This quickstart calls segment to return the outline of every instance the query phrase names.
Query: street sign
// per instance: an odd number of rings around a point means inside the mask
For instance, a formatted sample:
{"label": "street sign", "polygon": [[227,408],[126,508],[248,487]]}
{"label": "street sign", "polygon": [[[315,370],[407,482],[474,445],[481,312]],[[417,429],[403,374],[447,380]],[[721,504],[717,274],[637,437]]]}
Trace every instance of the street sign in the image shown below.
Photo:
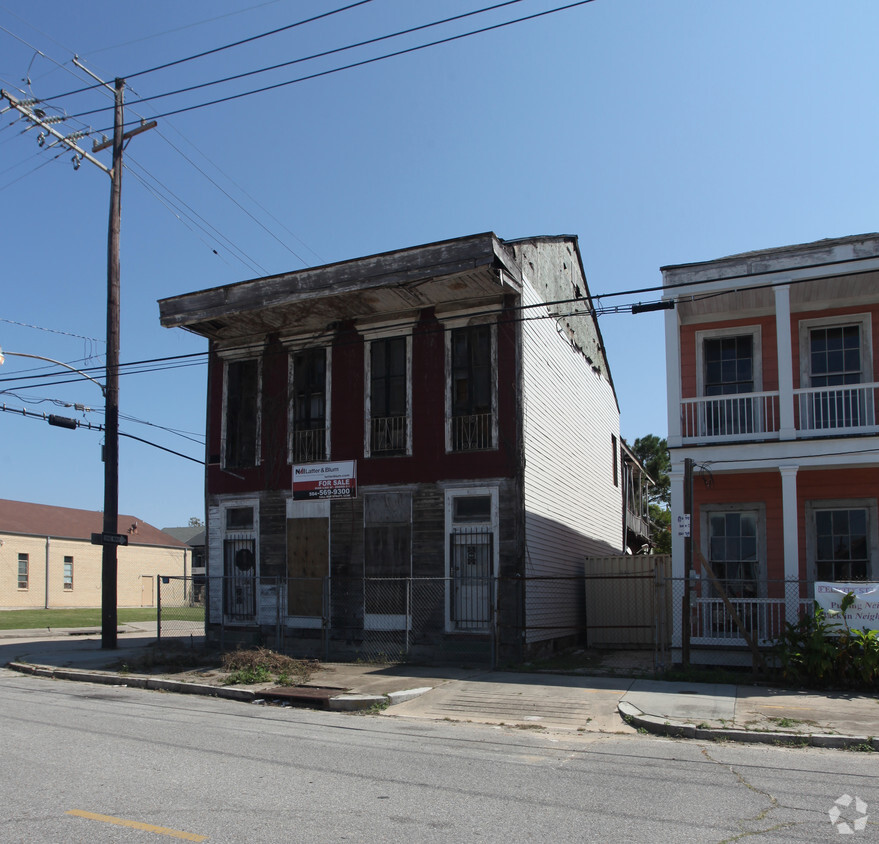
{"label": "street sign", "polygon": [[109,545],[128,546],[128,536],[124,534],[91,533],[91,544],[96,545]]}
{"label": "street sign", "polygon": [[691,514],[679,514],[677,517],[677,536],[686,538],[691,536]]}

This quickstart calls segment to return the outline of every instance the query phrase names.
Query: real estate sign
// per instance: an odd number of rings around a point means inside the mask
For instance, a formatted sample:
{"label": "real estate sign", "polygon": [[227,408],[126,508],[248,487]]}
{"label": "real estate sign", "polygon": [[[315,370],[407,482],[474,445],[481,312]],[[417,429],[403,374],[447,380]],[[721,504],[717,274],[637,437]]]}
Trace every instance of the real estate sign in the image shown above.
{"label": "real estate sign", "polygon": [[293,467],[292,486],[293,500],[309,500],[351,498],[356,497],[356,461],[338,461],[335,462],[297,465]]}
{"label": "real estate sign", "polygon": [[[845,620],[851,629],[879,630],[879,584],[826,582],[815,582],[815,601],[827,613],[840,611],[842,600],[847,593],[852,592],[855,596],[855,601],[845,614]],[[835,620],[838,627],[844,628],[842,616],[828,617],[832,626]]]}

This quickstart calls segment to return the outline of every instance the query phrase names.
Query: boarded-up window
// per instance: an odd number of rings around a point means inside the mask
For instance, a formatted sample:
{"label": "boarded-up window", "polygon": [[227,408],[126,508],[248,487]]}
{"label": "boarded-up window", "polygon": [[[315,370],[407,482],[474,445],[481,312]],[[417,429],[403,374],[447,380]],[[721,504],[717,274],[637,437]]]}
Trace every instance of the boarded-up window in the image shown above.
{"label": "boarded-up window", "polygon": [[226,365],[225,448],[225,466],[232,468],[242,468],[256,465],[257,459],[258,406],[259,384],[257,359],[229,361]]}
{"label": "boarded-up window", "polygon": [[411,495],[407,493],[368,494],[364,501],[364,561],[366,614],[400,615],[407,612],[407,596],[408,579],[411,573]]}
{"label": "boarded-up window", "polygon": [[329,572],[329,519],[324,517],[291,519],[287,521],[287,577],[288,597],[287,614],[291,616],[323,616],[323,594],[324,580]]}

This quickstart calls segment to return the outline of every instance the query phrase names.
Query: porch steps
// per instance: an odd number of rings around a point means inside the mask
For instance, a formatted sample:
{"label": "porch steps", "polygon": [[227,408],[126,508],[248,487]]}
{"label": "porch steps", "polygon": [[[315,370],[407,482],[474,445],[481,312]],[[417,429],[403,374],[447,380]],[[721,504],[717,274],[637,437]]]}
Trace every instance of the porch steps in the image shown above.
{"label": "porch steps", "polygon": [[284,686],[267,689],[259,693],[265,698],[281,701],[293,706],[308,708],[330,709],[330,699],[339,695],[346,693],[349,689],[338,687]]}

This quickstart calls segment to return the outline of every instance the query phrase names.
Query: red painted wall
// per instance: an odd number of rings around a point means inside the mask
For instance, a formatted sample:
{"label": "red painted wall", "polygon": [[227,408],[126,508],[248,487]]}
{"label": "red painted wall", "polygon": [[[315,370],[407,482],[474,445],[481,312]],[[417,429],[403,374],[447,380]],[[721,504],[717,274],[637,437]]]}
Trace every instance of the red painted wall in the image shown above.
{"label": "red painted wall", "polygon": [[[341,326],[333,340],[331,370],[331,460],[357,460],[358,485],[421,483],[449,480],[515,477],[518,469],[518,325],[513,311],[500,317],[497,330],[499,446],[498,450],[452,454],[445,453],[445,334],[432,309],[424,310],[412,333],[412,456],[364,458],[365,400],[365,345],[362,337],[349,326]],[[291,471],[286,449],[288,353],[274,341],[267,346],[263,361],[262,465],[254,469],[236,470],[243,480],[221,471],[218,464],[208,466],[208,492],[216,494],[245,494],[260,490],[281,489],[291,486]],[[209,375],[209,463],[218,463],[221,450],[221,431],[223,376],[223,362],[213,355]]]}

